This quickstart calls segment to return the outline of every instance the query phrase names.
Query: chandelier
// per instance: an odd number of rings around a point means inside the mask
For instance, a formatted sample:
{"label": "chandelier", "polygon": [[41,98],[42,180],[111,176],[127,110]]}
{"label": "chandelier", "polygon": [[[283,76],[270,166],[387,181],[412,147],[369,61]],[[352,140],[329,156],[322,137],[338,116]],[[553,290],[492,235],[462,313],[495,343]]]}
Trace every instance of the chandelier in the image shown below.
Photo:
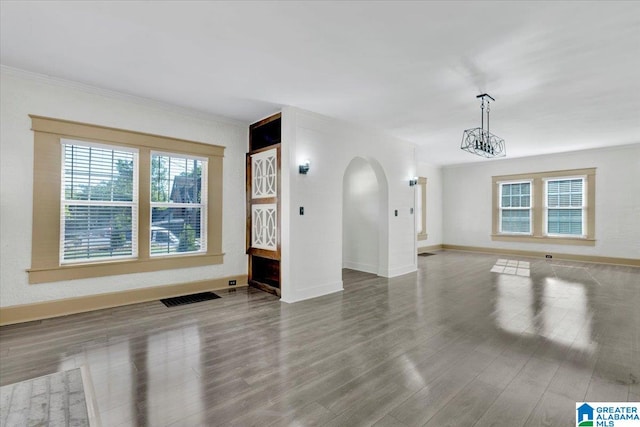
{"label": "chandelier", "polygon": [[[505,143],[503,139],[489,132],[489,124],[490,102],[496,99],[485,93],[477,96],[477,98],[481,98],[481,127],[468,129],[463,132],[463,136],[461,144],[461,149],[480,156],[488,158],[503,157],[506,155]],[[485,103],[486,101],[486,118],[487,126],[486,130],[484,129]]]}

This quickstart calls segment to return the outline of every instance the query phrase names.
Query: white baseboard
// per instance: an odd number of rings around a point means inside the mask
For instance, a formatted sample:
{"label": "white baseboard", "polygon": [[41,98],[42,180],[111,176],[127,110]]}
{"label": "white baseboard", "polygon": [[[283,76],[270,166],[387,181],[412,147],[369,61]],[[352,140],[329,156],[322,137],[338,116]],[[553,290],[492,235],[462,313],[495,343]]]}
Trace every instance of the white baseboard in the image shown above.
{"label": "white baseboard", "polygon": [[411,264],[406,266],[398,267],[391,268],[385,272],[383,272],[387,274],[379,274],[380,276],[388,278],[391,278],[411,273],[417,271],[417,267],[415,264]]}
{"label": "white baseboard", "polygon": [[352,261],[343,261],[343,268],[346,268],[355,270],[374,274],[378,274],[378,266],[373,264],[363,263]]}
{"label": "white baseboard", "polygon": [[436,245],[426,246],[422,246],[417,248],[417,252],[418,254],[425,253],[442,250],[443,249],[443,245],[442,244],[438,244]]}
{"label": "white baseboard", "polygon": [[301,289],[295,289],[287,291],[284,290],[280,300],[281,302],[292,303],[322,296],[337,292],[343,291],[343,281],[332,283]]}

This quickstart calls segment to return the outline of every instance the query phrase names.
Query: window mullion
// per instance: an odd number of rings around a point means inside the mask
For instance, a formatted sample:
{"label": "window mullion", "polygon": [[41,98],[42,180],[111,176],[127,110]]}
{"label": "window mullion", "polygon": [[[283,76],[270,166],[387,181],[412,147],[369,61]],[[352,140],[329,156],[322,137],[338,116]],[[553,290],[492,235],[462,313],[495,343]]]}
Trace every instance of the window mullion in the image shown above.
{"label": "window mullion", "polygon": [[151,214],[150,198],[151,184],[151,150],[148,148],[140,148],[138,176],[139,187],[138,194],[139,207],[138,212],[138,259],[142,260],[146,260],[150,258],[150,236]]}

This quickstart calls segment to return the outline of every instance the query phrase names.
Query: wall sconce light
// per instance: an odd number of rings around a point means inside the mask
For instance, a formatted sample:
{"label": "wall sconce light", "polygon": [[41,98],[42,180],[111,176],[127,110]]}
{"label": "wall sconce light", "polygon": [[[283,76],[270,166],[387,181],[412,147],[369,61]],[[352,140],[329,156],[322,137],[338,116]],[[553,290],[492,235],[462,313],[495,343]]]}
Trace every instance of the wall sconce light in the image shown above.
{"label": "wall sconce light", "polygon": [[409,180],[409,186],[413,187],[413,186],[417,185],[418,181],[418,179],[419,178],[415,177]]}
{"label": "wall sconce light", "polygon": [[299,165],[299,173],[302,174],[307,174],[310,168],[310,161],[309,159],[305,159],[304,162]]}

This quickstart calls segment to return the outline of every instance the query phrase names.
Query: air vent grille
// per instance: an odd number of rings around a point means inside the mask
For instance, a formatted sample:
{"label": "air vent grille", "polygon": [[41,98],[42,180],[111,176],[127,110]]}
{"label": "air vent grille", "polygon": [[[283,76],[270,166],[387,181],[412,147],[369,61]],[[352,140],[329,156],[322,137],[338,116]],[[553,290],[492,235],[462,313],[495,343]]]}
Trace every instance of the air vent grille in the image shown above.
{"label": "air vent grille", "polygon": [[172,307],[190,304],[204,301],[216,299],[221,297],[212,292],[203,292],[199,293],[193,294],[170,298],[160,300],[166,307]]}

